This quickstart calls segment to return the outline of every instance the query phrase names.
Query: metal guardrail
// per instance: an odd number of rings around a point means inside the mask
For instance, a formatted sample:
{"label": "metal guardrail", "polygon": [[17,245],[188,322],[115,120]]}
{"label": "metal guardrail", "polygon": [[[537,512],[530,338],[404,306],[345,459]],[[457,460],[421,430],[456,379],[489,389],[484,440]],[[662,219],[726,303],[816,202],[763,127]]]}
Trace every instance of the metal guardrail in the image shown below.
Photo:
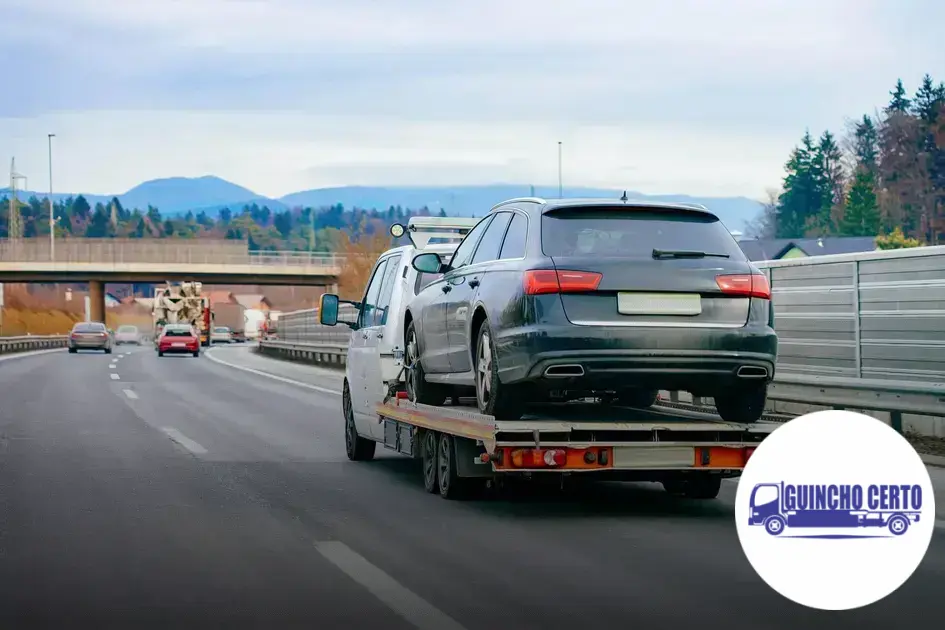
{"label": "metal guardrail", "polygon": [[41,349],[65,347],[68,337],[64,335],[36,336],[31,335],[29,336],[5,337],[0,337],[0,355]]}
{"label": "metal guardrail", "polygon": [[[929,383],[788,374],[778,375],[769,387],[768,400],[773,401],[828,407],[835,409],[851,409],[889,413],[892,427],[902,433],[902,414],[945,418],[945,383]],[[316,343],[282,340],[264,340],[259,343],[261,352],[280,355],[288,358],[344,365],[347,352],[347,343]],[[696,407],[712,407],[706,399],[696,398],[692,404]],[[675,403],[678,399],[678,393],[672,393]]]}

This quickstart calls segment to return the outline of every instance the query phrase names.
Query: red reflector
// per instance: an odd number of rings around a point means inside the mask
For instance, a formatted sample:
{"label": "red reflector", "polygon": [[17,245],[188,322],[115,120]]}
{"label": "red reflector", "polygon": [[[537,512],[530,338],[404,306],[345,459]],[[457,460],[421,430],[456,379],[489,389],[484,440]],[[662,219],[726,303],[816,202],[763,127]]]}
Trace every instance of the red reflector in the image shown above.
{"label": "red reflector", "polygon": [[602,278],[601,273],[566,270],[531,270],[525,272],[523,279],[523,286],[527,295],[551,294],[558,293],[596,291]]}
{"label": "red reflector", "polygon": [[746,274],[742,275],[727,275],[717,276],[716,280],[719,287],[723,293],[728,295],[754,297],[764,299],[770,299],[771,295],[770,286],[767,277],[762,274]]}
{"label": "red reflector", "polygon": [[748,461],[755,451],[755,448],[746,448],[745,451],[745,458],[746,462]]}
{"label": "red reflector", "polygon": [[567,462],[567,452],[563,449],[523,449],[513,451],[510,458],[513,466],[527,468],[538,468],[564,466]]}
{"label": "red reflector", "polygon": [[400,391],[396,392],[396,399],[403,400],[409,399],[408,398],[408,392],[404,391]]}

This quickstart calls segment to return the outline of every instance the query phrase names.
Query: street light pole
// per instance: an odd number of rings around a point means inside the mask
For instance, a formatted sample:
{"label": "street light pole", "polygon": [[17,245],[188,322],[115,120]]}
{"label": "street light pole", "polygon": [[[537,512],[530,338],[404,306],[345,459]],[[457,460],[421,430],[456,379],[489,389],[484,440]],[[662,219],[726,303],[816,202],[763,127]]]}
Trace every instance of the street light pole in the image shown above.
{"label": "street light pole", "polygon": [[49,209],[50,247],[50,260],[55,261],[55,222],[53,196],[53,177],[52,154],[52,140],[56,134],[47,134],[48,138],[48,156],[49,178],[49,193],[48,197]]}
{"label": "street light pole", "polygon": [[558,140],[558,167],[559,199],[563,198],[562,173],[562,142]]}

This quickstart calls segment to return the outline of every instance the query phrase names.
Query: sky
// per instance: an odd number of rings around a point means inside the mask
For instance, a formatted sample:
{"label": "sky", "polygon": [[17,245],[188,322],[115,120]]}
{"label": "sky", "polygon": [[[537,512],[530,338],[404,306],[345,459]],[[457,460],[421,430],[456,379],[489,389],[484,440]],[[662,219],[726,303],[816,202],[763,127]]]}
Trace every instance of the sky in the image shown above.
{"label": "sky", "polygon": [[944,3],[933,0],[646,0],[477,0],[463,3],[447,0],[0,0],[0,55],[6,80],[0,104],[0,158],[14,157],[31,190],[49,188],[47,133],[53,133],[53,184],[55,191],[119,194],[147,179],[214,174],[273,198],[305,189],[345,185],[557,184],[560,141],[563,185],[602,186],[648,193],[762,197],[780,182],[788,154],[805,130],[843,132],[846,121],[884,105],[898,77],[912,92],[925,72],[945,80]]}

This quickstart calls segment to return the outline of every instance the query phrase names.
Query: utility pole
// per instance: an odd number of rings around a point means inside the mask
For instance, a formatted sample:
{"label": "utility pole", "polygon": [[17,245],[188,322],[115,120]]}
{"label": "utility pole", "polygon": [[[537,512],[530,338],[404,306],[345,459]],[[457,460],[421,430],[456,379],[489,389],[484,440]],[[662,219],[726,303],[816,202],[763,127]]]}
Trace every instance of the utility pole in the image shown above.
{"label": "utility pole", "polygon": [[17,193],[17,181],[20,179],[27,181],[26,176],[16,173],[15,162],[15,158],[11,158],[10,183],[11,194],[9,202],[10,206],[9,217],[9,238],[15,245],[22,236],[22,232],[23,228],[18,204]]}
{"label": "utility pole", "polygon": [[50,248],[50,260],[55,261],[55,222],[53,196],[53,177],[52,154],[52,139],[56,134],[47,134],[48,144],[48,157],[49,179],[49,193],[48,197],[49,209]]}
{"label": "utility pole", "polygon": [[559,199],[563,197],[562,172],[562,142],[558,140],[558,167]]}

